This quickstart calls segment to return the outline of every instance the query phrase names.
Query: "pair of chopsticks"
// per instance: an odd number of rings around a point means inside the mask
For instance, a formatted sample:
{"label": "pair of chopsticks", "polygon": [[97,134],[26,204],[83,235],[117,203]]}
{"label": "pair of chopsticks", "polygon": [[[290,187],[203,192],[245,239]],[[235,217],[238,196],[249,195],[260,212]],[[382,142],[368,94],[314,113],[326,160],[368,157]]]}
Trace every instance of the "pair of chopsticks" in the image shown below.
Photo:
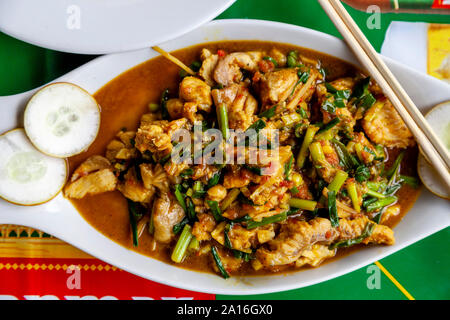
{"label": "pair of chopsticks", "polygon": [[421,148],[424,155],[441,175],[449,190],[450,190],[450,159],[449,152],[436,135],[414,103],[391,72],[343,6],[339,0],[318,0],[325,11],[340,32],[355,55],[382,89],[393,105],[415,138]]}

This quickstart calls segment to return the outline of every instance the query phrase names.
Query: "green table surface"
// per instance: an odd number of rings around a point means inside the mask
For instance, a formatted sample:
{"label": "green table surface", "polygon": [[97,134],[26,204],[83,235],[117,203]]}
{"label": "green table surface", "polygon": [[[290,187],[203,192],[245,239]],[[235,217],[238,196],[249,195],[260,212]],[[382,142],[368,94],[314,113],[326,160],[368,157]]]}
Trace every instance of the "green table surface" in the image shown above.
{"label": "green table surface", "polygon": [[[450,257],[449,250],[450,228],[447,228],[380,261],[385,268],[393,275],[415,299],[450,299]],[[0,33],[0,96],[23,92],[46,83],[62,75],[95,57],[96,56],[78,55],[58,52],[34,46]],[[367,282],[371,283],[376,272],[370,265],[351,273],[319,284],[300,289],[264,295],[246,296],[217,296],[217,299],[406,299],[405,295],[381,272],[379,287],[370,289]],[[339,33],[320,7],[316,0],[237,0],[230,8],[220,15],[217,19],[245,18],[278,21],[314,29],[340,37]],[[392,20],[440,23],[450,23],[450,15],[381,14],[381,29],[369,30],[366,24],[369,14],[355,10],[346,6],[352,16],[377,50],[381,48],[386,30]]]}

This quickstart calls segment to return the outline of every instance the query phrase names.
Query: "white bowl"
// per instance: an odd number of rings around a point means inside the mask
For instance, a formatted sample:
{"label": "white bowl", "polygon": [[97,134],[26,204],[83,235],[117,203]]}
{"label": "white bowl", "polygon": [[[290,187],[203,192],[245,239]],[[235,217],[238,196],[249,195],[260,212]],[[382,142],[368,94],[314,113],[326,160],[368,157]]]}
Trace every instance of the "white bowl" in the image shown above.
{"label": "white bowl", "polygon": [[39,46],[55,50],[75,53],[92,54],[100,54],[121,52],[145,48],[161,43],[182,35],[210,21],[230,6],[236,0],[197,0],[193,1],[179,0],[60,0],[41,0],[37,1],[23,0],[0,0],[0,30],[14,37]]}
{"label": "white bowl", "polygon": [[[258,294],[299,288],[334,278],[362,267],[382,258],[450,225],[449,203],[423,190],[417,202],[395,229],[396,244],[392,246],[380,246],[370,247],[316,269],[310,269],[294,273],[254,277],[236,277],[226,280],[217,275],[185,270],[142,255],[122,247],[101,234],[86,222],[68,201],[61,194],[48,203],[34,207],[23,207],[0,201],[0,223],[25,225],[45,231],[75,246],[88,253],[122,269],[148,279],[172,286],[190,290],[219,294]],[[328,35],[300,27],[272,22],[251,20],[222,20],[213,22],[161,46],[169,51],[204,42],[233,39],[268,40],[289,43],[327,53],[358,65],[354,57],[341,40]],[[157,54],[148,49],[127,53],[109,55],[98,58],[54,81],[70,81],[93,93],[110,80],[133,66],[153,57]],[[392,60],[385,59],[391,69],[418,106],[424,112],[435,104],[450,99],[450,86],[426,75],[421,74]],[[18,95],[0,98],[0,132],[16,127],[21,126],[23,107],[35,90]]]}

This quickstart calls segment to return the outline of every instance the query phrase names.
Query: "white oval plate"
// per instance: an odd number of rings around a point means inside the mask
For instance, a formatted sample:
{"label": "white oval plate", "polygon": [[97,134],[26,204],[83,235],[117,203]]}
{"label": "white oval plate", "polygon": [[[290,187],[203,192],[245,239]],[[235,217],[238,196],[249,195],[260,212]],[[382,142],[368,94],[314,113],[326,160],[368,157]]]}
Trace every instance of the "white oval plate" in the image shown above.
{"label": "white oval plate", "polygon": [[59,0],[0,0],[0,30],[14,37],[38,46],[60,51],[87,54],[101,54],[127,51],[145,48],[176,38],[210,21],[221,13],[236,0],[198,0],[192,1],[178,0]]}
{"label": "white oval plate", "polygon": [[[185,270],[142,255],[127,249],[106,238],[87,223],[67,200],[60,195],[46,204],[34,207],[19,207],[0,200],[0,223],[9,223],[33,227],[51,234],[79,248],[84,251],[124,270],[164,284],[190,290],[219,294],[260,294],[303,287],[334,278],[362,267],[382,258],[450,225],[450,203],[423,190],[420,197],[412,209],[395,229],[396,244],[392,246],[380,246],[370,247],[316,269],[310,269],[295,273],[255,277],[236,277],[226,280],[216,275]],[[272,22],[251,20],[223,20],[215,21],[179,38],[161,46],[169,51],[204,42],[234,39],[269,40],[293,44],[321,51],[357,64],[354,57],[341,40],[319,32],[295,26]],[[93,93],[114,77],[134,66],[157,55],[149,50],[142,50],[133,52],[102,56],[54,81],[70,81]],[[386,62],[415,102],[424,111],[442,101],[450,100],[450,86],[426,75],[421,74],[386,58]],[[0,132],[20,126],[25,103],[36,90],[18,95],[0,98]]]}

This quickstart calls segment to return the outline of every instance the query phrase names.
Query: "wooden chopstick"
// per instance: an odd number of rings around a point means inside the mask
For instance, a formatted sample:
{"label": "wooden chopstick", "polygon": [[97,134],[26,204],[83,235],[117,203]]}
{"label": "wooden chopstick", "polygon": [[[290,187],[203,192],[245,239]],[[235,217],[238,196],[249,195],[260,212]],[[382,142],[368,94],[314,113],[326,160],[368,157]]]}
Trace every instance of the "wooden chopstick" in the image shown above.
{"label": "wooden chopstick", "polygon": [[450,190],[450,159],[449,152],[436,135],[414,103],[391,72],[348,13],[339,0],[318,0],[325,11],[340,32],[355,55],[382,89],[393,105],[415,138],[425,156],[440,173],[449,190]]}

